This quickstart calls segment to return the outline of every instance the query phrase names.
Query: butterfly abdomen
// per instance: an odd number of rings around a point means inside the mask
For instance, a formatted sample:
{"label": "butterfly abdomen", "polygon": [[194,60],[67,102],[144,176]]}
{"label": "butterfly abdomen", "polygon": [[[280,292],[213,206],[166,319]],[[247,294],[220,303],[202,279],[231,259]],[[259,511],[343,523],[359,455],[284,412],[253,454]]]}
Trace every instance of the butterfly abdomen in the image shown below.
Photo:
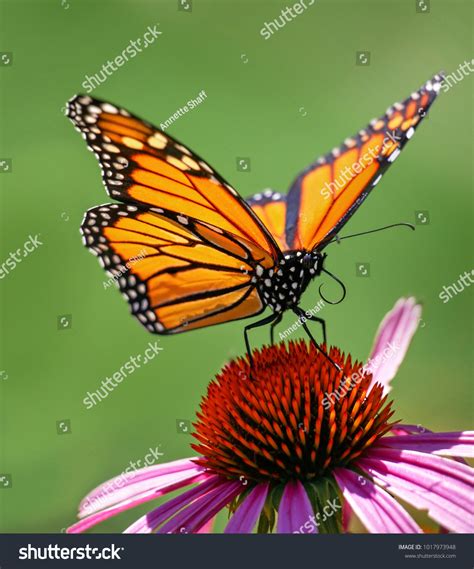
{"label": "butterfly abdomen", "polygon": [[323,266],[324,256],[317,252],[293,251],[286,252],[283,259],[272,269],[264,270],[258,279],[257,286],[261,297],[266,306],[270,307],[274,312],[282,312],[292,307],[297,306],[303,293],[312,279],[320,274]]}

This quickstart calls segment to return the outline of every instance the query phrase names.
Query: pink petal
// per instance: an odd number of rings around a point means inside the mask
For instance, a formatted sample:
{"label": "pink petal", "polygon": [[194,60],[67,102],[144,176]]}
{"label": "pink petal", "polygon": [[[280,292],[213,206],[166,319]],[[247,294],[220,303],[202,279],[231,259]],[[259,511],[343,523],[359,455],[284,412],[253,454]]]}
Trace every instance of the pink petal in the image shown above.
{"label": "pink petal", "polygon": [[[297,480],[286,483],[279,506],[277,528],[277,533],[318,533],[312,506],[302,483]],[[310,524],[309,531],[304,531],[305,524]]]}
{"label": "pink petal", "polygon": [[186,507],[178,513],[158,530],[158,533],[196,533],[206,522],[217,514],[221,510],[236,496],[242,491],[242,485],[240,481],[229,481],[221,478],[218,485],[202,497]]}
{"label": "pink petal", "polygon": [[370,533],[422,533],[421,529],[401,505],[392,498],[387,492],[376,486],[369,480],[349,470],[342,468],[335,468],[334,475],[342,492],[344,497],[349,503],[354,512],[365,526]]}
{"label": "pink petal", "polygon": [[404,358],[419,322],[421,313],[421,306],[417,304],[414,298],[400,298],[392,310],[385,316],[378,329],[370,358],[366,365],[373,374],[373,383],[381,383],[385,388],[385,393],[390,390],[390,384]]}
{"label": "pink petal", "polygon": [[391,434],[397,435],[418,434],[431,433],[433,432],[420,425],[396,424],[390,431]]}
{"label": "pink petal", "polygon": [[79,533],[111,517],[131,508],[143,503],[159,497],[180,488],[207,479],[208,475],[204,473],[182,472],[184,473],[177,473],[171,481],[167,478],[166,483],[160,485],[157,483],[156,487],[122,501],[104,510],[95,513],[85,518],[68,528],[67,533]]}
{"label": "pink petal", "polygon": [[349,504],[346,500],[344,500],[342,506],[342,524],[343,532],[345,533],[349,533],[348,531],[353,517],[353,513],[352,509]]}
{"label": "pink petal", "polygon": [[[368,457],[358,460],[358,465],[370,474],[377,483],[418,509],[427,509],[431,518],[452,531],[464,533],[472,532],[472,495],[469,499],[469,491],[464,498],[460,490],[467,488],[464,484],[436,471],[431,471],[427,468],[420,468],[401,462],[393,462]],[[441,460],[460,465],[453,461]]]}
{"label": "pink petal", "polygon": [[151,466],[128,473],[122,474],[100,485],[86,496],[81,502],[79,508],[79,517],[83,517],[94,513],[119,502],[135,494],[138,494],[157,485],[157,481],[162,477],[168,477],[163,480],[171,480],[173,474],[183,472],[202,472],[203,469],[189,459],[183,459],[164,464]]}
{"label": "pink petal", "polygon": [[470,485],[474,482],[473,475],[473,469],[466,465],[453,460],[438,456],[410,450],[404,450],[385,448],[378,446],[372,446],[365,456],[369,457],[389,461],[397,464],[401,462],[424,468],[438,473],[443,476],[448,476],[456,480],[459,484]]}
{"label": "pink petal", "polygon": [[268,493],[269,485],[267,484],[258,484],[246,497],[242,503],[239,506],[229,521],[225,529],[225,533],[252,533],[262,511]]}
{"label": "pink petal", "polygon": [[[392,436],[387,436],[382,438],[380,444],[394,449],[419,451],[425,453],[433,453],[439,455],[458,457],[474,457],[474,431],[465,431],[463,432],[429,433],[417,434],[403,434]],[[403,425],[397,425],[398,432],[402,433]]]}
{"label": "pink petal", "polygon": [[202,534],[212,534],[213,532],[215,518],[216,517],[212,518],[201,527],[197,533]]}
{"label": "pink petal", "polygon": [[124,533],[153,533],[161,524],[165,522],[184,507],[194,502],[207,494],[212,490],[221,485],[221,477],[214,475],[208,475],[207,479],[203,481],[197,486],[183,493],[166,502],[140,518],[125,530]]}

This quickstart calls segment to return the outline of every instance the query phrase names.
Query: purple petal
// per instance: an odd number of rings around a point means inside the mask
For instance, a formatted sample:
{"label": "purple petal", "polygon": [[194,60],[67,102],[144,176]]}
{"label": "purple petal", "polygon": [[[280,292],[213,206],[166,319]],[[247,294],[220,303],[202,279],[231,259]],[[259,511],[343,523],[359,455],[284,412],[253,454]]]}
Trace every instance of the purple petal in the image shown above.
{"label": "purple petal", "polygon": [[157,483],[155,487],[151,489],[124,500],[106,509],[86,517],[69,528],[66,533],[80,533],[97,524],[113,516],[138,505],[151,500],[188,485],[208,479],[209,475],[202,473],[183,472],[174,475],[173,480],[166,479],[166,483]]}
{"label": "purple petal", "polygon": [[392,310],[385,316],[378,329],[369,361],[366,365],[373,374],[373,383],[381,383],[385,388],[385,393],[390,390],[390,384],[404,358],[419,322],[422,308],[416,304],[415,298],[400,298]]}
{"label": "purple petal", "polygon": [[375,451],[371,449],[364,458],[358,460],[358,465],[369,473],[375,481],[386,488],[392,493],[419,509],[427,509],[431,518],[452,531],[459,532],[471,532],[473,528],[472,511],[472,506],[474,499],[472,487],[473,483],[472,468],[455,461],[432,455],[424,455],[410,451],[403,453],[399,451]]}
{"label": "purple petal", "polygon": [[472,523],[468,520],[473,517],[465,510],[457,506],[450,501],[431,491],[427,491],[416,484],[402,477],[383,473],[383,467],[370,459],[364,459],[357,463],[374,478],[375,482],[411,505],[418,509],[426,509],[431,518],[450,530],[455,532],[464,533],[468,533],[472,532]]}
{"label": "purple petal", "polygon": [[252,533],[262,511],[268,493],[269,485],[267,484],[258,484],[246,497],[242,503],[239,506],[229,521],[225,529],[224,533]]}
{"label": "purple petal", "polygon": [[[474,431],[466,431],[462,432],[429,433],[417,434],[403,434],[392,436],[388,436],[381,439],[380,444],[394,449],[419,451],[425,453],[433,453],[439,455],[459,457],[474,457]],[[404,426],[397,424],[397,432],[402,433]],[[411,431],[411,426],[407,426],[407,431]]]}
{"label": "purple petal", "polygon": [[92,514],[118,502],[152,488],[172,479],[174,474],[185,472],[194,473],[203,472],[204,469],[196,464],[190,459],[183,459],[160,465],[156,465],[137,470],[130,473],[124,473],[100,485],[86,496],[81,502],[79,508],[79,518]]}
{"label": "purple petal", "polygon": [[236,496],[242,491],[242,485],[240,481],[231,481],[221,478],[217,486],[186,507],[178,513],[158,530],[158,533],[196,533],[206,522],[217,514],[221,510]]}
{"label": "purple petal", "polygon": [[165,522],[184,507],[194,502],[207,494],[212,490],[221,485],[222,480],[219,476],[211,475],[197,486],[181,494],[166,502],[140,518],[125,530],[124,533],[153,533],[161,524]]}
{"label": "purple petal", "polygon": [[401,505],[392,498],[387,492],[376,486],[369,480],[362,476],[358,475],[354,472],[343,468],[335,468],[334,475],[342,492],[344,497],[349,503],[354,512],[370,533],[421,533],[421,529]]}
{"label": "purple petal", "polygon": [[[317,526],[314,517],[314,512],[312,506],[302,483],[297,480],[286,483],[279,507],[278,514],[277,533],[317,533]],[[308,522],[310,525],[309,531],[303,531]]]}
{"label": "purple petal", "polygon": [[441,475],[451,477],[461,484],[469,485],[473,483],[473,470],[468,466],[453,460],[438,456],[410,450],[404,450],[385,448],[378,446],[372,446],[365,456],[372,458],[376,458],[396,463],[404,463],[425,468],[432,471],[437,472]]}

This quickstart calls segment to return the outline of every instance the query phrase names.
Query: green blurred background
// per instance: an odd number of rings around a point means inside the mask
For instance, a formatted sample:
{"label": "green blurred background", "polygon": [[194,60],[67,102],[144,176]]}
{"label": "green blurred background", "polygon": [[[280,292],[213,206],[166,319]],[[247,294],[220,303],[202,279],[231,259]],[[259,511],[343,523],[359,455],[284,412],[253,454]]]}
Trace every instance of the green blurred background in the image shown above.
{"label": "green blurred background", "polygon": [[[209,97],[198,107],[179,119],[168,131],[207,158],[245,197],[268,186],[285,192],[297,172],[410,93],[440,69],[451,72],[472,55],[472,3],[456,0],[431,0],[430,11],[418,12],[416,0],[370,1],[320,0],[266,41],[259,30],[291,2],[194,0],[189,12],[178,9],[178,1],[2,0],[0,52],[13,53],[12,65],[0,65],[1,97],[0,159],[12,159],[12,173],[1,173],[1,263],[31,235],[39,234],[43,244],[1,281],[0,474],[11,474],[12,488],[0,488],[0,530],[4,532],[59,532],[74,521],[78,501],[96,484],[117,474],[159,444],[163,462],[191,455],[189,434],[178,433],[177,420],[192,420],[208,383],[228,358],[243,353],[243,321],[161,339],[162,353],[125,380],[106,400],[87,411],[82,399],[132,356],[143,352],[152,338],[128,313],[128,308],[118,291],[103,287],[105,273],[82,245],[78,227],[87,208],[110,201],[103,189],[96,160],[63,114],[66,100],[83,89],[81,83],[157,22],[162,33],[155,43],[124,65],[93,93],[159,124],[204,89]],[[445,304],[438,298],[442,288],[472,269],[472,77],[466,78],[441,95],[406,151],[345,229],[346,234],[400,221],[415,222],[415,211],[429,212],[429,224],[418,225],[416,232],[394,230],[344,242],[328,249],[327,267],[344,281],[349,292],[343,304],[324,308],[330,341],[362,360],[368,355],[378,322],[401,295],[415,295],[424,305],[424,319],[393,387],[397,418],[435,430],[468,429],[472,424],[472,290],[467,289]],[[151,506],[146,504],[98,527],[98,531],[119,532]],[[318,283],[311,284],[301,305],[310,308],[318,301]],[[237,172],[236,157],[250,157],[251,172]],[[370,263],[370,278],[356,277],[356,264]],[[356,66],[358,51],[370,51],[370,66]],[[57,421],[69,420],[71,434],[58,434]],[[252,335],[254,345],[268,341],[267,330]],[[63,315],[73,315],[64,330],[58,322]],[[326,294],[338,295],[339,289],[328,282]],[[287,316],[281,329],[288,327],[295,318]]]}

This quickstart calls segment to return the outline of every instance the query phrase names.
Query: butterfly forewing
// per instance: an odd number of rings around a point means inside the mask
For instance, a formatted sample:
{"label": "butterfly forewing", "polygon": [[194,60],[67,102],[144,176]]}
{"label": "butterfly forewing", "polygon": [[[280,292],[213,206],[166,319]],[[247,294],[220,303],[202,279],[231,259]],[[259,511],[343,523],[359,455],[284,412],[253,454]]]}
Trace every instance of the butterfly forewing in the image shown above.
{"label": "butterfly forewing", "polygon": [[320,249],[337,233],[359,207],[373,187],[379,182],[383,173],[398,156],[401,150],[412,136],[438,94],[443,77],[436,75],[421,88],[402,103],[397,103],[388,109],[386,114],[379,119],[375,119],[365,128],[330,153],[320,158],[301,173],[292,184],[287,197],[286,240],[290,248],[311,250]]}
{"label": "butterfly forewing", "polygon": [[141,204],[151,207],[155,206],[195,218],[253,242],[276,260],[280,254],[274,239],[251,209],[230,185],[208,164],[185,146],[152,125],[109,103],[79,95],[73,98],[68,104],[67,114],[86,140],[89,147],[98,158],[102,171],[103,181],[110,196],[120,201]]}

